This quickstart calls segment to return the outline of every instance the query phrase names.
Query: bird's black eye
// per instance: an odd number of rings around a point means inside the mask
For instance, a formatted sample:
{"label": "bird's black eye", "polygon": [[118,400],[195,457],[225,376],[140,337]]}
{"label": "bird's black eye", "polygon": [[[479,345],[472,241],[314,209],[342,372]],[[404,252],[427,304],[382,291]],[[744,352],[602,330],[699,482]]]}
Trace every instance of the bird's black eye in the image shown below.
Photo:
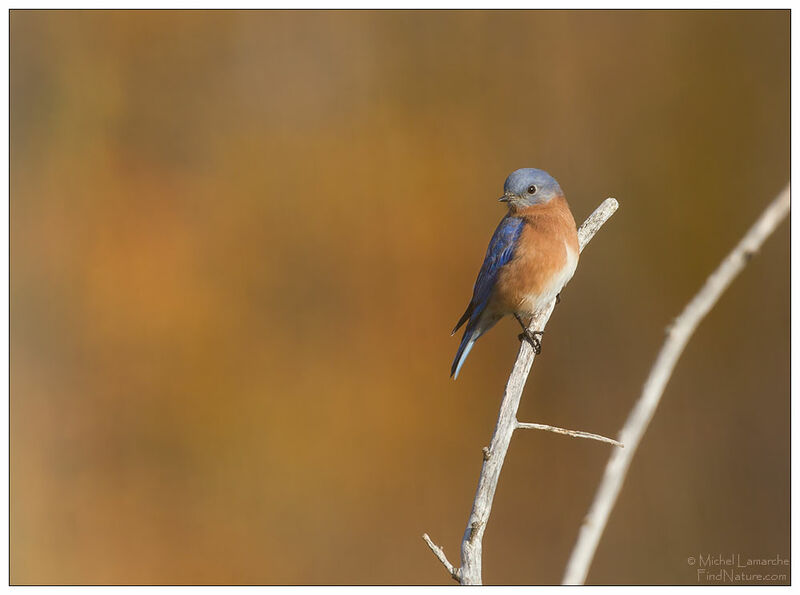
{"label": "bird's black eye", "polygon": [[535,194],[537,190],[537,187],[534,185],[532,185],[528,187],[527,192],[530,194]]}

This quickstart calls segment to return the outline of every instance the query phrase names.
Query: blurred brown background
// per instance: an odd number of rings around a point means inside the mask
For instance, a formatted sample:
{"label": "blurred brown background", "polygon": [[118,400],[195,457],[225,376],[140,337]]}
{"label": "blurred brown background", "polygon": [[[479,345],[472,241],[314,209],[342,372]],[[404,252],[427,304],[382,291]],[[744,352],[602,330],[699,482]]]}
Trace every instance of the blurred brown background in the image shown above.
{"label": "blurred brown background", "polygon": [[[11,12],[11,579],[13,583],[452,583],[419,536],[427,530],[455,560],[504,385],[518,346],[514,321],[504,321],[477,344],[456,383],[447,376],[459,340],[448,333],[466,305],[488,241],[504,209],[496,201],[507,173],[522,166],[544,167],[562,183],[579,223],[607,196],[617,196],[622,208],[590,245],[556,312],[523,399],[519,418],[615,435],[636,398],[671,320],[789,177],[789,12],[558,12],[175,12]],[[702,553],[789,557],[789,225],[783,224],[703,323],[682,358],[634,464],[588,578],[593,583],[698,583],[686,557]],[[521,432],[513,439],[484,543],[484,580],[490,584],[557,583],[610,451],[606,445],[537,432]]]}

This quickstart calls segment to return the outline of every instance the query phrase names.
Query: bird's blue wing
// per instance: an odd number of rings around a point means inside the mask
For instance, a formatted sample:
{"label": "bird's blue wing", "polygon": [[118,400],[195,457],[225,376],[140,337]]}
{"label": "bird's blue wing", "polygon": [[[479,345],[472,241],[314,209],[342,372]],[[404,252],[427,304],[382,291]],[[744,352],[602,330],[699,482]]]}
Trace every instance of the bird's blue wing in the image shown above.
{"label": "bird's blue wing", "polygon": [[481,331],[475,328],[488,302],[497,279],[498,274],[502,267],[513,259],[516,245],[524,225],[524,220],[507,215],[501,221],[495,231],[488,248],[475,284],[472,298],[466,310],[453,330],[453,335],[460,326],[469,321],[451,369],[451,376],[457,377],[458,373],[474,343],[480,335]]}
{"label": "bird's blue wing", "polygon": [[516,244],[525,222],[521,219],[507,215],[501,220],[492,237],[474,287],[472,298],[464,314],[453,330],[454,334],[466,320],[475,319],[485,307],[493,289],[500,269],[513,258]]}
{"label": "bird's blue wing", "polygon": [[472,301],[476,308],[485,306],[494,287],[500,269],[513,258],[516,245],[524,225],[524,220],[516,217],[506,216],[500,222],[491,240],[482,266],[475,284]]}

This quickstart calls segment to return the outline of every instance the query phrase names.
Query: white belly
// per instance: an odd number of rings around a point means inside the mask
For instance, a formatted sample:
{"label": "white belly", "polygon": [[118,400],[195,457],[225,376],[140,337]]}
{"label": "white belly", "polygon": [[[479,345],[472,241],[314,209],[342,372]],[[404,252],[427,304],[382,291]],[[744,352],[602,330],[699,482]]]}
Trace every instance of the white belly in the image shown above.
{"label": "white belly", "polygon": [[554,276],[550,284],[546,286],[542,292],[534,295],[529,295],[525,297],[520,307],[520,311],[530,315],[532,315],[546,307],[561,291],[566,284],[573,276],[577,266],[578,260],[578,253],[568,245],[565,240],[564,247],[566,254],[566,263],[560,272]]}

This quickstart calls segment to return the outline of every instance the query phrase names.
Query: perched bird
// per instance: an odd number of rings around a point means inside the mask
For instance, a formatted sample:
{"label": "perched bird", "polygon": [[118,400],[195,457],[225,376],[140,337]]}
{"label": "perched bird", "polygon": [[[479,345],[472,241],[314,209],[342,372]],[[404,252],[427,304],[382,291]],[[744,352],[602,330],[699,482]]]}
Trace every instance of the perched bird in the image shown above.
{"label": "perched bird", "polygon": [[466,328],[451,369],[451,376],[456,378],[475,341],[507,314],[513,314],[524,330],[519,338],[530,341],[536,353],[540,352],[542,331],[528,332],[527,327],[533,315],[547,306],[560,292],[573,275],[579,259],[579,247],[575,222],[561,188],[555,179],[542,169],[524,168],[512,172],[505,181],[503,196],[498,200],[507,204],[508,212],[495,230],[474,287],[472,299],[451,334],[453,334],[466,322]]}

